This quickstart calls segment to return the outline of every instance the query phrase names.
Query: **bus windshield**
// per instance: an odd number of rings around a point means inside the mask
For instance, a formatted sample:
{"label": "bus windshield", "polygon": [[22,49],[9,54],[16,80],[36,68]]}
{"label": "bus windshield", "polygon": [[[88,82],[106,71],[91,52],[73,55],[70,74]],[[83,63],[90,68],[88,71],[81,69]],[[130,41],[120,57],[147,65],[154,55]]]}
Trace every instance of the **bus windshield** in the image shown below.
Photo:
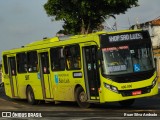
{"label": "bus windshield", "polygon": [[154,66],[153,63],[153,58],[150,45],[148,44],[142,44],[140,45],[132,45],[120,46],[112,47],[102,48],[103,59],[102,64],[103,70],[103,74],[108,75],[113,75],[124,74],[136,72],[140,72],[145,71],[152,70]]}

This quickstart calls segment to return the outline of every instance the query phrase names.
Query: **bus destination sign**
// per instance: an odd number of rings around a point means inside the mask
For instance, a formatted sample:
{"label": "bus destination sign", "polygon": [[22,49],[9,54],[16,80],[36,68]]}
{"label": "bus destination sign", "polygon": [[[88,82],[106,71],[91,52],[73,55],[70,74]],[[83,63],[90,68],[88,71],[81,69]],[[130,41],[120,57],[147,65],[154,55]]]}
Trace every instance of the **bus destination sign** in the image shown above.
{"label": "bus destination sign", "polygon": [[109,36],[109,42],[118,42],[125,41],[136,40],[140,39],[139,40],[143,39],[143,35],[140,33],[126,33],[126,34],[112,35]]}

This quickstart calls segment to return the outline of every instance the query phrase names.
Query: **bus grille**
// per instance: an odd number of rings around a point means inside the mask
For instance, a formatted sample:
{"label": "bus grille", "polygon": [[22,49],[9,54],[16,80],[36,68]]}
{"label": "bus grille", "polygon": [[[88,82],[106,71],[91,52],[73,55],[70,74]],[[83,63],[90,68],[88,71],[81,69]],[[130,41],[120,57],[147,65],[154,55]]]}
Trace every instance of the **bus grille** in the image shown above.
{"label": "bus grille", "polygon": [[150,92],[152,88],[152,86],[149,86],[147,87],[137,89],[129,90],[119,90],[119,93],[122,94],[123,97],[130,96],[134,96],[131,94],[135,91],[139,91],[140,89],[142,95],[143,94],[150,93]]}

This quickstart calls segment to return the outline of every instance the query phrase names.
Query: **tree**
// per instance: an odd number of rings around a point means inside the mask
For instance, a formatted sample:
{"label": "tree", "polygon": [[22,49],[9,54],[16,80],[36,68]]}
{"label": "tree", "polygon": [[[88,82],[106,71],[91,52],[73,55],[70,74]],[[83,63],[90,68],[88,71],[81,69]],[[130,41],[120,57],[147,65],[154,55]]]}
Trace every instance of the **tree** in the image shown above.
{"label": "tree", "polygon": [[117,15],[121,13],[126,13],[124,12],[128,10],[127,9],[138,6],[138,0],[48,0],[46,4],[44,4],[44,7],[48,16],[52,17],[53,20],[62,20],[64,21],[63,30],[64,28],[63,32],[67,33],[78,34],[83,34],[92,32],[94,30],[100,29],[102,24],[109,14],[111,16]]}

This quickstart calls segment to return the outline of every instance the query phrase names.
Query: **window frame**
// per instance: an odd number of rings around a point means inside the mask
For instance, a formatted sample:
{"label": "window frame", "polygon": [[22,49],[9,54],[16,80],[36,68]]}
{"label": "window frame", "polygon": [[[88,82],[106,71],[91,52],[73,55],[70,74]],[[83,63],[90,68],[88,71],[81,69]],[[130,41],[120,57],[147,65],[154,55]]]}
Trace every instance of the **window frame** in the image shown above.
{"label": "window frame", "polygon": [[[64,51],[65,49],[65,56],[66,70],[69,70],[67,71],[72,70],[81,70],[82,66],[81,53],[79,44],[73,44],[71,45],[65,46]],[[69,63],[71,65],[69,68]],[[80,67],[75,67],[75,66],[79,66]],[[75,50],[70,50],[73,49]],[[73,62],[76,61],[78,62]],[[69,54],[71,55],[68,55]]]}
{"label": "window frame", "polygon": [[[27,70],[28,70],[28,64],[27,63],[29,62],[27,61],[27,54],[25,52],[18,53],[16,54],[16,62],[17,62],[17,71],[19,74],[22,74],[22,73],[27,73]],[[23,67],[24,71],[21,71],[19,70],[20,66],[23,66],[24,68]],[[18,59],[21,59],[21,57],[23,58],[22,62],[18,62]],[[19,55],[22,55],[20,58],[18,58]],[[23,55],[22,54],[23,54]],[[20,60],[21,61],[21,60]],[[26,69],[26,70],[25,70]]]}
{"label": "window frame", "polygon": [[[29,73],[35,73],[35,72],[38,72],[38,54],[37,54],[37,51],[33,50],[33,51],[29,51],[27,52],[27,70]],[[36,65],[32,64],[35,63]],[[29,57],[32,56],[31,58]],[[33,54],[31,55],[31,54]],[[35,57],[33,58],[33,57]],[[29,54],[30,54],[30,55]],[[34,56],[33,56],[34,55]],[[36,59],[36,60],[35,60]],[[36,68],[36,69],[35,68]],[[34,69],[35,69],[35,70]]]}
{"label": "window frame", "polygon": [[8,59],[7,55],[3,55],[3,67],[5,74],[7,74],[9,73],[8,70],[9,72],[8,67]]}
{"label": "window frame", "polygon": [[[52,71],[64,71],[66,67],[65,66],[65,60],[64,49],[61,45],[60,47],[56,47],[50,48],[50,54],[51,68]],[[54,59],[54,53],[55,55],[58,54],[57,57],[58,55],[58,59],[56,56],[55,58],[57,59]],[[57,63],[54,65],[53,62]],[[58,65],[58,66],[56,69],[55,66],[56,66]]]}

